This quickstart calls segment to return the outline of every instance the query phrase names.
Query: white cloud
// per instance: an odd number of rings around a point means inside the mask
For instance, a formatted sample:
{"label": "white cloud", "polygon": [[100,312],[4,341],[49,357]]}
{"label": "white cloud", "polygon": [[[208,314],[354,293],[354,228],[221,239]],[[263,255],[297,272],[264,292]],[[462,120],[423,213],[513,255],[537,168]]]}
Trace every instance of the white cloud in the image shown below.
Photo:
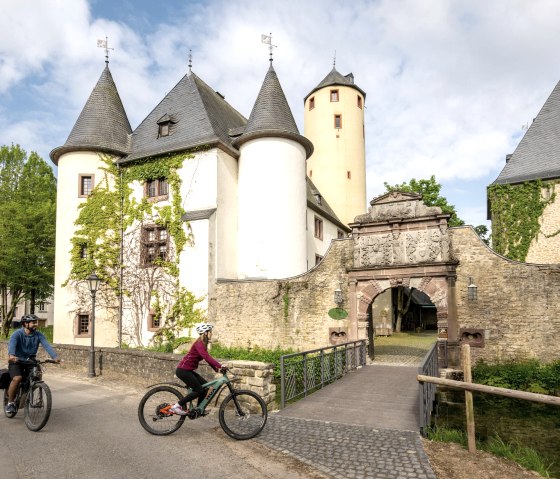
{"label": "white cloud", "polygon": [[[553,0],[473,2],[441,0],[355,0],[347,3],[332,0],[265,2],[255,0],[190,2],[168,0],[160,11],[168,15],[156,16],[159,9],[142,12],[142,3],[124,4],[121,18],[105,18],[104,8],[119,12],[108,0],[41,0],[21,0],[4,7],[0,19],[0,126],[0,143],[18,142],[28,150],[37,149],[42,156],[63,143],[103,68],[103,52],[96,47],[96,39],[108,36],[112,50],[110,67],[134,128],[187,71],[189,49],[193,49],[193,71],[219,92],[244,115],[248,117],[268,66],[268,49],[260,41],[260,33],[273,33],[274,65],[302,133],[303,98],[330,71],[336,49],[337,69],[344,74],[354,72],[356,82],[366,93],[366,141],[368,165],[368,199],[383,192],[383,180],[392,184],[435,174],[440,183],[477,180],[486,185],[493,181],[519,140],[522,125],[534,118],[560,76],[550,59],[556,58],[560,35],[556,20],[560,17],[560,3]],[[451,188],[450,197],[464,217],[484,212],[477,224],[485,221],[485,196],[467,206]],[[36,97],[32,104],[24,103],[16,116],[9,111],[23,88]]]}

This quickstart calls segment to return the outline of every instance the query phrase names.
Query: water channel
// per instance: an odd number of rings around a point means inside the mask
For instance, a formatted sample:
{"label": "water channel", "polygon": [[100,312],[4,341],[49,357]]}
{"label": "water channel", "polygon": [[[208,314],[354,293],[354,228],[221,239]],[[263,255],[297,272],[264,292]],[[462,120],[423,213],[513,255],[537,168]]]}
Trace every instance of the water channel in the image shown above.
{"label": "water channel", "polygon": [[[482,393],[474,393],[475,423],[477,440],[484,441],[488,438],[497,435],[505,442],[517,443],[531,448],[538,452],[547,464],[552,463],[549,471],[550,477],[560,478],[560,407],[522,400],[499,397]],[[466,432],[466,426],[464,392],[455,390],[441,390],[438,394],[434,422],[436,426],[462,430]]]}

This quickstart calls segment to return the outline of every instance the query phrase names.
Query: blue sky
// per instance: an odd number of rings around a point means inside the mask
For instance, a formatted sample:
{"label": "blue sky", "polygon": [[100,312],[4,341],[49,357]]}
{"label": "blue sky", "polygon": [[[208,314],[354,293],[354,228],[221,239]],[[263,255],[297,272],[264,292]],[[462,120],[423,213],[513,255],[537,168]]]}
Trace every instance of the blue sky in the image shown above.
{"label": "blue sky", "polygon": [[354,73],[356,84],[366,91],[366,142],[368,201],[384,192],[383,181],[393,184],[434,175],[443,186],[442,192],[468,224],[486,224],[486,187],[497,177],[505,162],[505,155],[513,152],[524,132],[522,125],[531,123],[560,78],[558,57],[560,4],[557,0],[356,0],[345,2],[330,0],[237,1],[141,0],[0,0],[0,144],[16,143],[48,160],[49,151],[63,144],[104,67],[104,51],[97,47],[97,39],[110,38],[110,68],[134,129],[187,71],[189,49],[193,52],[193,71],[248,118],[268,65],[268,51],[259,36],[271,32],[276,49],[274,65],[300,129],[303,134],[303,98],[330,72],[336,50],[336,68],[343,74]]}

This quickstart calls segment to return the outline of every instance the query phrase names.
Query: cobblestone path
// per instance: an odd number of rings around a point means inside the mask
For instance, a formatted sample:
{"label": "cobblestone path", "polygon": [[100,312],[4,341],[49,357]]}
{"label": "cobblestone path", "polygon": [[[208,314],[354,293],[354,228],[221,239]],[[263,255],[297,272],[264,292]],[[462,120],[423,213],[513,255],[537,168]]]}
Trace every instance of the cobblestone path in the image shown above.
{"label": "cobblestone path", "polygon": [[427,457],[422,447],[419,435],[415,432],[377,429],[373,427],[277,416],[273,412],[263,432],[257,437],[257,441],[273,449],[296,458],[318,470],[329,477],[344,479],[436,479]]}

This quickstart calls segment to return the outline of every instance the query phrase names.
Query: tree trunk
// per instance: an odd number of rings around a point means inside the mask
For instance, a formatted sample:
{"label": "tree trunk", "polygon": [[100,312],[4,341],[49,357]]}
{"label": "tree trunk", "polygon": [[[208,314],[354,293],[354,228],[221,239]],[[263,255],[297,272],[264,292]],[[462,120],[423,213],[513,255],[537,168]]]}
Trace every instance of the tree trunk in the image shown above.
{"label": "tree trunk", "polygon": [[400,333],[402,326],[402,319],[409,309],[412,295],[412,288],[410,291],[405,305],[404,299],[405,289],[403,286],[397,286],[397,319],[395,329],[395,333]]}

